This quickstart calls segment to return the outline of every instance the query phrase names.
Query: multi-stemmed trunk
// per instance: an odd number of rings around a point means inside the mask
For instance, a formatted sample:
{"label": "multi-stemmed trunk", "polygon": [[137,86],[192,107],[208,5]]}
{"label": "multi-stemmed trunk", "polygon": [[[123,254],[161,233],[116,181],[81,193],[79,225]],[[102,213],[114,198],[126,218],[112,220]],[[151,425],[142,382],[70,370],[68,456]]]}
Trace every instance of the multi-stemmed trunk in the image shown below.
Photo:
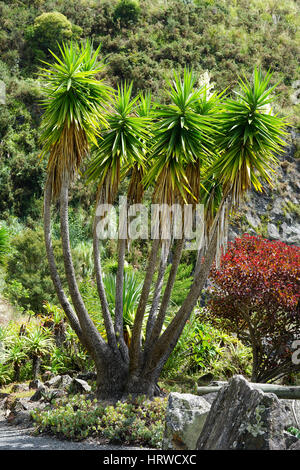
{"label": "multi-stemmed trunk", "polygon": [[[172,352],[194,308],[208,276],[210,268],[215,256],[217,238],[216,233],[212,237],[205,256],[188,294],[182,305],[166,329],[162,332],[163,325],[182,252],[184,241],[180,240],[175,245],[173,261],[165,290],[158,309],[158,299],[161,295],[161,278],[154,293],[152,314],[147,329],[146,343],[142,344],[142,328],[153,277],[156,267],[160,244],[159,240],[153,241],[146,271],[144,284],[140,298],[133,328],[131,342],[129,347],[124,340],[122,317],[122,304],[121,300],[122,288],[118,287],[114,323],[109,311],[103,286],[96,230],[94,228],[94,245],[97,283],[100,297],[108,341],[103,339],[90,317],[83,302],[76,280],[70,247],[68,221],[68,181],[63,183],[61,192],[60,205],[61,234],[65,269],[72,306],[64,290],[56,266],[51,240],[51,201],[52,197],[51,184],[48,179],[45,190],[44,209],[44,225],[46,248],[51,275],[59,300],[72,327],[83,345],[87,350],[94,361],[97,374],[97,384],[98,396],[104,398],[118,398],[125,395],[143,394],[152,397],[158,392],[157,383],[165,363]],[[126,243],[123,239],[119,241],[119,258],[118,281],[122,281]],[[161,261],[161,273],[165,271],[166,258]]]}

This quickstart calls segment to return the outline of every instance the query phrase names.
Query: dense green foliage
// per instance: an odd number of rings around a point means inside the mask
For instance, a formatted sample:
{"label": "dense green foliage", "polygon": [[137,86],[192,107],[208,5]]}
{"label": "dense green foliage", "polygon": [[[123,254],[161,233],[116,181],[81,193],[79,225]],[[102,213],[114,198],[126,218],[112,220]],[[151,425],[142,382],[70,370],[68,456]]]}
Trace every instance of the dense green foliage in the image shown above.
{"label": "dense green foliage", "polygon": [[201,308],[191,318],[187,323],[176,347],[166,363],[163,375],[166,377],[176,378],[179,373],[185,376],[193,377],[195,381],[204,374],[210,373],[214,377],[225,379],[235,374],[242,374],[249,377],[251,374],[251,362],[252,358],[251,349],[245,345],[235,337],[227,334],[200,319],[205,315]]}
{"label": "dense green foliage", "polygon": [[[277,105],[279,111],[291,112],[291,121],[295,121],[298,106],[293,104],[291,97],[294,92],[292,85],[298,77],[297,65],[299,34],[297,30],[299,19],[296,2],[291,0],[281,3],[270,0],[266,1],[200,0],[193,2],[176,1],[160,2],[140,1],[139,7],[134,1],[104,1],[84,0],[63,2],[55,0],[34,2],[10,0],[0,2],[0,80],[5,81],[7,92],[6,106],[1,105],[0,124],[0,208],[1,218],[11,212],[22,218],[30,216],[36,219],[40,213],[36,202],[41,196],[43,184],[44,164],[36,165],[36,159],[40,149],[37,143],[40,108],[36,103],[42,94],[35,74],[41,58],[51,59],[48,48],[57,51],[57,41],[90,37],[96,45],[101,44],[102,53],[108,63],[106,77],[114,85],[125,79],[134,81],[135,90],[151,90],[155,97],[161,98],[164,79],[169,76],[171,68],[180,69],[188,65],[200,73],[208,70],[218,89],[228,88],[229,92],[235,88],[237,75],[244,71],[249,78],[254,66],[260,64],[265,72],[269,68],[274,72],[273,83],[282,80],[279,88],[282,93]],[[121,10],[125,23],[120,23],[119,18]]]}
{"label": "dense green foliage", "polygon": [[76,395],[72,398],[58,400],[53,409],[42,411],[36,411],[32,413],[33,418],[36,424],[36,432],[49,432],[68,439],[80,440],[91,436],[103,438],[109,442],[116,444],[133,444],[160,448],[162,444],[163,433],[164,429],[164,417],[166,404],[166,400],[156,399],[150,402],[141,396],[137,401],[117,402],[115,406],[111,405],[106,407],[83,396]]}
{"label": "dense green foliage", "polygon": [[51,304],[47,303],[44,305],[43,312],[38,316],[30,316],[26,322],[24,317],[16,321],[12,321],[4,326],[0,326],[0,340],[1,344],[0,355],[0,385],[21,380],[30,380],[34,379],[34,367],[36,359],[39,358],[39,368],[38,373],[41,374],[48,371],[54,374],[72,373],[84,370],[88,370],[92,367],[92,363],[85,350],[81,346],[76,335],[71,328],[65,321],[63,315],[62,310]]}

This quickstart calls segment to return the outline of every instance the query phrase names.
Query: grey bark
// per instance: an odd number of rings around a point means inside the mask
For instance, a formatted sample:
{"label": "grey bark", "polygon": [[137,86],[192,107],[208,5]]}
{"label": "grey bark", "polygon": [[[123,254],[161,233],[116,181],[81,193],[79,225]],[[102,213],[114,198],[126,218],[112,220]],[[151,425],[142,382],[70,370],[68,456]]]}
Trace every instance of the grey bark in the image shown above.
{"label": "grey bark", "polygon": [[135,374],[136,371],[140,364],[141,356],[141,334],[144,316],[149,295],[151,287],[153,277],[156,265],[157,257],[159,249],[160,241],[159,239],[154,239],[147,267],[143,286],[136,314],[133,328],[132,333],[132,340],[131,345],[129,350],[130,362],[130,370],[131,374]]}
{"label": "grey bark", "polygon": [[145,359],[145,370],[153,373],[157,376],[161,371],[166,361],[176,345],[186,323],[194,308],[207,279],[211,266],[215,257],[217,241],[217,231],[215,230],[209,245],[204,262],[203,262],[199,272],[194,281],[187,296],[178,312],[177,313],[162,335],[158,339],[150,353]]}
{"label": "grey bark", "polygon": [[123,300],[124,278],[124,266],[126,246],[126,239],[119,239],[118,246],[118,265],[116,277],[116,283],[115,306],[115,331],[120,351],[122,355],[124,360],[128,360],[128,350],[127,346],[124,341],[123,322]]}
{"label": "grey bark", "polygon": [[160,266],[157,279],[155,286],[153,298],[151,307],[148,318],[146,330],[146,335],[145,348],[146,350],[149,343],[150,337],[157,317],[157,313],[163,284],[164,277],[167,266],[170,247],[170,242],[162,242],[161,255],[161,259]]}
{"label": "grey bark", "polygon": [[68,209],[68,182],[64,181],[61,188],[60,205],[61,236],[62,242],[63,254],[65,270],[69,288],[70,295],[76,312],[78,317],[81,329],[95,362],[102,362],[107,351],[108,347],[89,316],[79,291],[75,275],[71,252],[69,236]]}
{"label": "grey bark", "polygon": [[51,209],[52,191],[50,179],[47,178],[44,196],[44,234],[46,250],[50,274],[57,296],[64,311],[69,321],[71,326],[84,346],[88,348],[77,317],[64,291],[60,277],[57,270],[52,243],[51,234]]}
{"label": "grey bark", "polygon": [[97,225],[100,219],[96,213],[95,217],[93,231],[93,248],[94,262],[95,272],[97,287],[101,305],[103,318],[106,331],[107,335],[108,343],[113,349],[117,350],[116,340],[114,328],[106,296],[102,275],[99,247],[99,239],[97,233]]}
{"label": "grey bark", "polygon": [[151,336],[149,340],[149,344],[154,344],[159,336],[162,329],[171,295],[173,287],[175,282],[176,276],[180,262],[181,257],[184,244],[184,238],[183,238],[176,241],[174,255],[172,264],[166,287],[163,296],[161,304],[159,310],[152,332]]}

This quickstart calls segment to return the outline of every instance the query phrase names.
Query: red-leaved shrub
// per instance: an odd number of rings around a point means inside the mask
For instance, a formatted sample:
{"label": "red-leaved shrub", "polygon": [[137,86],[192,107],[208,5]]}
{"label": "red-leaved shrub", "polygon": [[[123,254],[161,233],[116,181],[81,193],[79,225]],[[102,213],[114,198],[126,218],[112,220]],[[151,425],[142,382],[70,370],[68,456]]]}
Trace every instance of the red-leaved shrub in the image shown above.
{"label": "red-leaved shrub", "polygon": [[252,380],[258,382],[274,381],[300,369],[298,361],[292,360],[296,340],[300,338],[300,247],[290,246],[278,241],[271,241],[246,234],[241,238],[237,238],[229,246],[228,250],[221,260],[219,270],[215,266],[211,272],[211,279],[213,283],[209,305],[209,312],[212,321],[222,319],[223,326],[236,334],[244,342],[251,345],[253,353],[253,369]]}

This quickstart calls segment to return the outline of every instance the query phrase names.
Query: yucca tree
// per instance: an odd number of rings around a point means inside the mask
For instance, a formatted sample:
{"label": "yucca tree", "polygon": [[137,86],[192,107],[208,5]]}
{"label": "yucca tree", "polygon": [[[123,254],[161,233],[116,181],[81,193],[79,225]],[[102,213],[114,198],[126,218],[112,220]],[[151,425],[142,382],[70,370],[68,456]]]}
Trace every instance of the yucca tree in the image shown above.
{"label": "yucca tree", "polygon": [[[129,192],[130,198],[136,201],[136,196],[139,191],[139,184],[138,177],[140,173],[136,169],[142,169],[144,164],[145,143],[149,138],[148,131],[148,118],[135,112],[138,104],[138,96],[132,99],[132,84],[125,83],[117,89],[117,94],[113,106],[113,110],[108,118],[108,129],[102,133],[100,142],[95,150],[93,158],[86,172],[88,180],[97,180],[98,186],[97,204],[111,204],[115,199],[121,178],[133,167],[131,179],[134,183],[129,183]],[[101,216],[96,214],[94,222],[94,256],[97,285],[109,344],[115,352],[117,346],[125,362],[128,362],[128,349],[124,339],[123,312],[124,264],[127,240],[125,236],[118,239],[118,267],[116,275],[116,286],[114,320],[113,324],[106,297],[102,276],[100,260],[99,243],[97,232],[97,226]],[[133,192],[130,188],[134,188]]]}
{"label": "yucca tree", "polygon": [[[44,199],[44,231],[47,255],[52,279],[60,302],[72,327],[95,361],[99,362],[98,349],[104,350],[106,346],[104,341],[90,318],[82,300],[77,284],[71,254],[68,221],[68,196],[69,186],[76,176],[84,158],[88,155],[90,143],[95,143],[101,125],[106,125],[104,114],[104,108],[108,105],[112,91],[103,81],[96,78],[103,70],[103,63],[98,61],[99,49],[93,51],[91,44],[87,42],[80,46],[76,44],[63,45],[60,49],[61,58],[53,54],[54,62],[41,70],[41,77],[43,81],[45,97],[43,101],[44,111],[42,122],[42,129],[41,140],[43,145],[42,156],[48,155],[47,178]],[[61,235],[65,268],[70,294],[73,306],[71,305],[65,292],[58,274],[54,256],[51,238],[51,202],[56,199],[60,200]]]}
{"label": "yucca tree", "polygon": [[[44,77],[51,91],[45,103],[44,134],[46,141],[44,149],[50,152],[48,168],[49,175],[45,195],[45,231],[47,250],[52,276],[60,301],[73,329],[94,360],[97,373],[97,382],[99,397],[118,397],[124,394],[145,394],[152,397],[158,389],[156,385],[163,367],[175,346],[195,306],[207,279],[212,264],[223,242],[230,209],[237,206],[243,195],[253,185],[259,191],[265,182],[270,183],[273,154],[280,151],[283,145],[284,121],[266,111],[274,88],[269,86],[270,73],[264,79],[259,71],[255,70],[253,83],[244,80],[240,82],[241,91],[236,100],[208,94],[205,86],[197,87],[197,81],[192,72],[185,70],[182,79],[177,73],[169,84],[168,104],[152,106],[150,96],[132,98],[132,85],[124,84],[118,88],[111,107],[102,114],[107,102],[107,91],[102,82],[95,81],[94,72],[99,69],[89,46],[85,57],[84,47],[69,49],[65,47],[62,51],[62,59]],[[156,236],[150,245],[144,281],[138,297],[130,344],[124,340],[124,268],[127,249],[131,242],[125,229],[125,236],[118,238],[118,260],[113,305],[102,273],[97,225],[101,218],[97,210],[100,204],[115,202],[121,180],[126,176],[129,180],[127,196],[130,202],[141,202],[145,188],[152,189],[152,202],[158,204],[178,204],[182,207],[188,203],[194,207],[199,202],[205,202],[207,226],[206,241],[196,264],[193,282],[183,303],[170,319],[168,308],[185,242],[184,236],[178,239]],[[98,186],[94,224],[93,248],[96,279],[106,334],[104,340],[89,316],[78,289],[73,266],[68,236],[67,210],[68,187],[88,149],[88,142],[93,142],[93,150],[85,173],[88,182],[96,180]],[[50,201],[60,193],[62,245],[72,307],[62,289],[55,265],[51,243]],[[56,94],[71,92],[72,88],[81,94],[80,117],[76,122],[87,138],[76,154],[81,155],[79,159],[70,158],[71,166],[68,171],[69,128],[67,124],[74,114],[72,106],[65,108],[66,99],[56,101]],[[69,67],[69,55],[77,57],[78,70],[90,74],[85,84],[64,79],[60,88],[61,68]],[[47,121],[50,115],[54,99],[57,107],[55,115],[62,127],[58,139],[48,145]],[[167,270],[169,252],[172,256],[171,268]],[[100,130],[96,125],[106,122]],[[55,122],[50,118],[50,127]]]}

